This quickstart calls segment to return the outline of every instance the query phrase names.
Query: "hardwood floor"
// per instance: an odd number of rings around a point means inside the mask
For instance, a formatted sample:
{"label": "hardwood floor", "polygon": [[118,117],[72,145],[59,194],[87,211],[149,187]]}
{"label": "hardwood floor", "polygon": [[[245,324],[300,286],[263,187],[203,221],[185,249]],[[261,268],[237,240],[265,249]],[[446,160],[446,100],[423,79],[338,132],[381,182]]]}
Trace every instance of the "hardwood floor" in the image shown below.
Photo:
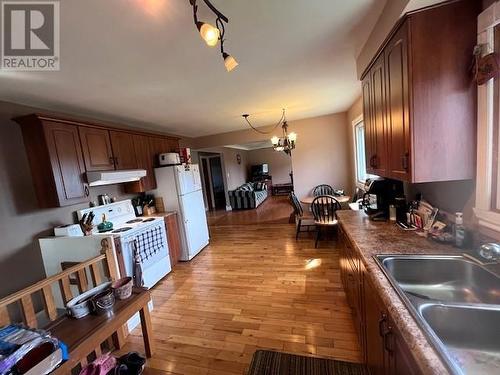
{"label": "hardwood floor", "polygon": [[[156,345],[156,353],[148,362],[145,374],[244,374],[256,349],[266,348],[300,354],[311,354],[356,362],[361,360],[358,342],[349,308],[341,285],[337,250],[333,241],[322,241],[319,249],[314,249],[314,240],[306,235],[299,242],[294,241],[294,225],[272,225],[216,226],[211,228],[211,244],[191,262],[179,264],[172,273],[156,286],[152,292],[155,307],[152,313],[153,329]],[[135,350],[143,352],[140,328],[132,332],[123,351]]]}
{"label": "hardwood floor", "polygon": [[255,224],[287,224],[293,210],[287,196],[269,196],[260,206],[255,209],[228,211],[223,210],[207,212],[207,218],[210,226]]}

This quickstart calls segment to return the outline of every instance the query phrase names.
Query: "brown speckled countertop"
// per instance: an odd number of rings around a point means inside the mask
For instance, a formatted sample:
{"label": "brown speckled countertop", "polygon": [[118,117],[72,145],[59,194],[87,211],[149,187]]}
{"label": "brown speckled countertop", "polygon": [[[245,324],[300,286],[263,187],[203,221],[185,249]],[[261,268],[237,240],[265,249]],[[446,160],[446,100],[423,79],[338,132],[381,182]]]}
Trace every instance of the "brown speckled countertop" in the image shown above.
{"label": "brown speckled countertop", "polygon": [[420,236],[413,232],[401,230],[395,223],[370,221],[367,215],[360,211],[359,212],[343,210],[338,212],[339,222],[356,251],[361,255],[361,259],[374,286],[379,292],[381,298],[412,352],[417,363],[424,374],[448,374],[449,372],[440,357],[428,341],[425,334],[414,319],[374,259],[373,255],[384,254],[423,254],[460,255],[465,251],[446,245],[440,244]]}

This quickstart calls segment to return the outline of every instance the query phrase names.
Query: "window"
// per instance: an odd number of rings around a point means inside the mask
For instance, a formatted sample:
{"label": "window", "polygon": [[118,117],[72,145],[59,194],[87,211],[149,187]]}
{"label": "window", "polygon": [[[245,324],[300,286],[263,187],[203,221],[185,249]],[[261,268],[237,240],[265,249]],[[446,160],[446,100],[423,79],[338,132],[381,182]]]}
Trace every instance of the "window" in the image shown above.
{"label": "window", "polygon": [[365,141],[365,128],[362,116],[359,117],[359,118],[353,121],[353,128],[354,132],[353,136],[354,140],[354,151],[356,182],[357,188],[363,189],[366,179],[374,176],[367,173],[366,166]]}
{"label": "window", "polygon": [[354,132],[355,152],[356,174],[356,178],[357,182],[362,184],[365,182],[367,173],[366,172],[366,166],[365,143],[365,130],[364,123],[365,122],[361,121],[354,125]]}
{"label": "window", "polygon": [[[500,103],[499,99],[500,91],[500,78],[495,78],[478,87],[478,127],[476,197],[474,212],[480,226],[500,232],[500,186],[499,182],[500,170],[499,158],[500,154]],[[496,2],[480,14],[478,20],[478,43],[481,47],[483,55],[493,52],[500,52],[500,3]]]}

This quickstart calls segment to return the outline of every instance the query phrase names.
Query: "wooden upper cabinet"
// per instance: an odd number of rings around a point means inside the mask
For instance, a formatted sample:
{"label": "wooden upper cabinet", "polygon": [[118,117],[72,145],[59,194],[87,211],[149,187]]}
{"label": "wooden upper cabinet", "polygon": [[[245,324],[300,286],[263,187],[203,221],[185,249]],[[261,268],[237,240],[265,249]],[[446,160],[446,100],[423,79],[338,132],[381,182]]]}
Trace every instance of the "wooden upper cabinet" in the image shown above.
{"label": "wooden upper cabinet", "polygon": [[472,179],[475,175],[476,88],[470,73],[471,56],[476,42],[477,16],[480,10],[480,2],[472,0],[459,0],[438,5],[408,14],[397,24],[363,75],[363,101],[365,117],[369,112],[371,125],[366,128],[367,172],[386,177],[416,183]]}
{"label": "wooden upper cabinet", "polygon": [[89,201],[89,189],[84,177],[85,169],[80,143],[79,133],[77,126],[59,123],[41,118],[35,115],[30,115],[14,119],[21,127],[25,146],[31,170],[35,192],[40,207],[46,208],[66,206]]}
{"label": "wooden upper cabinet", "polygon": [[115,167],[109,132],[107,129],[94,128],[81,126],[79,130],[81,145],[85,162],[86,170],[89,171],[95,171],[114,170]]}
{"label": "wooden upper cabinet", "polygon": [[115,131],[113,130],[109,132],[111,141],[112,152],[114,157],[115,169],[119,170],[134,169],[138,169],[138,164],[135,151],[134,144],[134,135],[128,132]]}
{"label": "wooden upper cabinet", "polygon": [[395,179],[406,181],[411,181],[410,149],[411,145],[409,107],[408,50],[408,24],[404,23],[401,27],[391,39],[385,49],[386,97],[386,110],[387,112],[386,121],[388,152],[389,157],[388,162],[388,170],[386,174]]}
{"label": "wooden upper cabinet", "polygon": [[384,54],[381,54],[374,64],[371,73],[372,99],[372,114],[370,135],[372,148],[372,156],[369,164],[375,175],[385,175],[387,171],[387,156],[386,133],[386,126],[385,128],[386,118],[385,95],[386,94],[385,85],[386,79],[384,61]]}
{"label": "wooden upper cabinet", "polygon": [[167,139],[163,137],[157,137],[151,136],[150,138],[149,136],[150,154],[153,161],[153,165],[156,167],[160,166],[159,165],[159,157],[158,159],[159,154],[169,152],[170,148],[169,144]]}
{"label": "wooden upper cabinet", "polygon": [[365,148],[366,164],[367,172],[372,174],[374,173],[373,166],[373,157],[375,153],[374,148],[372,142],[374,138],[373,134],[372,125],[372,107],[371,103],[372,99],[372,94],[371,75],[369,74],[362,80],[362,88],[363,110],[363,117],[365,132]]}
{"label": "wooden upper cabinet", "polygon": [[135,153],[137,160],[137,168],[145,169],[147,174],[140,181],[129,183],[125,185],[125,192],[130,193],[136,193],[150,191],[157,187],[154,172],[153,158],[151,154],[148,136],[138,135],[134,135],[133,138]]}

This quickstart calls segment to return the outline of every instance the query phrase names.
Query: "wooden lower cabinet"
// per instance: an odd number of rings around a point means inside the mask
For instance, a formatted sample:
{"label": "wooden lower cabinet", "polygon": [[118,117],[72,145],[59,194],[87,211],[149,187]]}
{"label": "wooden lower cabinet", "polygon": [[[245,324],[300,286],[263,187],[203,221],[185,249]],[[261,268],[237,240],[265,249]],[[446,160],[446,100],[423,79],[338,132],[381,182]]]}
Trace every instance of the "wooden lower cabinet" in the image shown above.
{"label": "wooden lower cabinet", "polygon": [[179,262],[180,256],[181,246],[179,233],[179,229],[177,219],[177,213],[173,213],[165,217],[165,222],[167,234],[167,239],[169,248],[169,252],[171,264],[172,267]]}
{"label": "wooden lower cabinet", "polygon": [[339,254],[341,277],[348,303],[352,310],[354,323],[358,333],[363,357],[371,375],[404,374],[416,375],[420,372],[412,356],[411,352],[396,326],[393,319],[388,312],[377,291],[373,286],[358,253],[353,246],[341,227],[339,232],[341,244]]}

